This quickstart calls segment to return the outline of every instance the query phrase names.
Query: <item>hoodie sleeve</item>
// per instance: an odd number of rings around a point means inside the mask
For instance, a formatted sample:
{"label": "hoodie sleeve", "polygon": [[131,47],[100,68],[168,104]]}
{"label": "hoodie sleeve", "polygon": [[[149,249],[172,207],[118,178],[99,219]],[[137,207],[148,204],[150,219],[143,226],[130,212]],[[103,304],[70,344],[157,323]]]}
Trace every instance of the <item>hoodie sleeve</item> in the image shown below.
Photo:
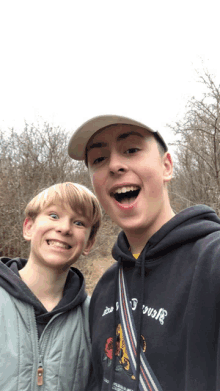
{"label": "hoodie sleeve", "polygon": [[194,249],[191,254],[192,259],[196,256],[197,260],[190,290],[187,308],[188,317],[187,328],[187,339],[186,362],[195,364],[186,366],[186,390],[199,389],[220,390],[220,296],[220,247],[219,232],[209,235],[197,242]]}

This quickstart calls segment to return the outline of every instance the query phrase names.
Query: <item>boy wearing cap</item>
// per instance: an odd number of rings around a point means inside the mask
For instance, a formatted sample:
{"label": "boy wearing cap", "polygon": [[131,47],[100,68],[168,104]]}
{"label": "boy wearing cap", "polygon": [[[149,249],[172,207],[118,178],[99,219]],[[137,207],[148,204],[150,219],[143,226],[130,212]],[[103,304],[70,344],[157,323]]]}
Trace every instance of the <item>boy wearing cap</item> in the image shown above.
{"label": "boy wearing cap", "polygon": [[211,208],[204,206],[193,206],[175,215],[171,207],[168,194],[167,185],[171,179],[173,166],[171,157],[166,145],[160,134],[141,124],[127,118],[114,116],[101,116],[93,119],[81,126],[73,135],[69,144],[69,155],[76,160],[85,159],[96,195],[107,213],[122,229],[112,253],[117,262],[101,278],[93,294],[90,309],[90,322],[92,342],[92,360],[99,391],[118,390],[212,391],[220,389],[219,363],[220,347],[219,333],[220,311],[219,307],[220,283],[219,253],[220,249],[220,220]]}
{"label": "boy wearing cap", "polygon": [[28,261],[20,258],[10,259],[5,257],[0,260],[0,295],[1,299],[0,312],[1,348],[0,359],[0,391],[7,391],[42,390],[49,391],[83,391],[91,381],[89,377],[90,367],[90,341],[88,321],[89,299],[85,291],[84,277],[78,269],[71,267],[77,260],[81,254],[87,255],[93,244],[100,224],[101,212],[99,204],[96,198],[88,189],[81,185],[68,182],[54,185],[43,191],[32,199],[28,204],[25,210],[25,219],[23,227],[23,236],[31,245]]}

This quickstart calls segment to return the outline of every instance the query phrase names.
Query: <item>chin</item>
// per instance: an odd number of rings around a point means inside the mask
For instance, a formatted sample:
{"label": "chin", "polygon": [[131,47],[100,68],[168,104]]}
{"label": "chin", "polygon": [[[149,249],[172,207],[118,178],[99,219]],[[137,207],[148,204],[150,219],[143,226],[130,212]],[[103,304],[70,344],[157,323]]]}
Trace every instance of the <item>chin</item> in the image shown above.
{"label": "chin", "polygon": [[137,225],[133,223],[134,224],[120,224],[116,222],[123,231],[132,233],[133,231],[133,233],[137,233],[141,231],[142,232],[147,229],[143,227],[137,224]]}
{"label": "chin", "polygon": [[146,220],[144,223],[138,222],[131,222],[128,224],[122,224],[120,225],[118,224],[122,230],[126,233],[126,232],[131,234],[140,235],[147,233],[151,228],[151,224],[147,224],[146,226]]}

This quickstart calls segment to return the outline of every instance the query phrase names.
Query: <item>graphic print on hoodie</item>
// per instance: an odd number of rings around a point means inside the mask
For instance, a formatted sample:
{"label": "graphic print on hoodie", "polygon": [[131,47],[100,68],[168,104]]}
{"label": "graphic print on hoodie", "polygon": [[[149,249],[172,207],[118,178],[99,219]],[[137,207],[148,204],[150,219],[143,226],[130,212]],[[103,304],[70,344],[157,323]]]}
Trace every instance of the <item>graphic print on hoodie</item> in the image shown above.
{"label": "graphic print on hoodie", "polygon": [[[143,350],[161,386],[164,391],[216,391],[220,389],[220,340],[219,336],[220,308],[220,220],[211,208],[203,206],[196,206],[184,210],[169,221],[156,233],[151,237],[137,260],[131,255],[125,234],[121,232],[113,249],[113,256],[117,262],[104,275],[99,282],[93,294],[90,309],[90,322],[92,342],[92,353],[94,370],[99,383],[99,390],[132,391],[136,386],[136,380],[131,371],[130,364],[121,330],[118,307],[117,290],[118,270],[121,263],[128,287],[128,292],[141,349]],[[115,338],[115,357],[113,353],[113,338]]]}

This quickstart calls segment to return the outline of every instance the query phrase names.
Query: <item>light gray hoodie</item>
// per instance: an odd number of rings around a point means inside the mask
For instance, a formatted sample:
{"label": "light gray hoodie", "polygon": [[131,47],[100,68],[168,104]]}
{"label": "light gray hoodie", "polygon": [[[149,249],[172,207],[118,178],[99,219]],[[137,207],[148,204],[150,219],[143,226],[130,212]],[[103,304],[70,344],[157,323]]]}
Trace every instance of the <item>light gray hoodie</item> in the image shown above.
{"label": "light gray hoodie", "polygon": [[57,306],[51,312],[47,311],[19,276],[18,271],[26,264],[25,260],[17,258],[12,260],[8,258],[1,258],[0,267],[0,391],[83,391],[88,384],[90,367],[90,341],[88,323],[88,315],[89,299],[85,292],[84,279],[80,271],[71,267],[65,284],[63,297]]}

